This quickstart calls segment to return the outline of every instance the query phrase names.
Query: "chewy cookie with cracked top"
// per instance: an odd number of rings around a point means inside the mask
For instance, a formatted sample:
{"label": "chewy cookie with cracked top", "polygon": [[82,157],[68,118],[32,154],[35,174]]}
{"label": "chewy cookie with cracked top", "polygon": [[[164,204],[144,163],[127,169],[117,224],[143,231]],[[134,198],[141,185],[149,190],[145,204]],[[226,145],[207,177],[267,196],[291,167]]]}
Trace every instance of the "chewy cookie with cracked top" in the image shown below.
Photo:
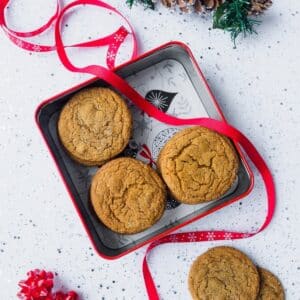
{"label": "chewy cookie with cracked top", "polygon": [[213,200],[221,196],[230,189],[236,179],[239,164],[239,160],[235,150],[229,139],[211,130],[198,126],[183,129],[174,135],[165,145],[161,151],[158,158],[158,168],[172,195],[180,202],[188,204],[196,204]]}
{"label": "chewy cookie with cracked top", "polygon": [[95,87],[85,89],[75,94],[67,103],[61,111],[58,123],[58,134],[63,145],[71,157],[75,160],[87,166],[101,165],[122,152],[128,143],[132,129],[132,119],[131,114],[124,100],[115,92],[109,88]]}
{"label": "chewy cookie with cracked top", "polygon": [[131,234],[143,231],[150,227],[160,219],[164,212],[166,199],[166,188],[160,176],[149,166],[133,158],[117,158],[107,163],[99,169],[93,178],[90,191],[91,202],[95,212],[104,225],[116,232],[124,234]]}
{"label": "chewy cookie with cracked top", "polygon": [[259,292],[260,280],[258,272],[255,266],[249,258],[240,251],[232,247],[220,246],[211,249],[198,257],[193,263],[189,273],[188,283],[190,292],[192,296],[193,300],[214,300],[218,299],[227,300],[233,300],[237,299],[242,300],[256,300]]}
{"label": "chewy cookie with cracked top", "polygon": [[260,276],[260,291],[257,300],[283,300],[285,299],[284,290],[280,282],[276,276],[272,273],[264,268],[258,267],[258,271]]}

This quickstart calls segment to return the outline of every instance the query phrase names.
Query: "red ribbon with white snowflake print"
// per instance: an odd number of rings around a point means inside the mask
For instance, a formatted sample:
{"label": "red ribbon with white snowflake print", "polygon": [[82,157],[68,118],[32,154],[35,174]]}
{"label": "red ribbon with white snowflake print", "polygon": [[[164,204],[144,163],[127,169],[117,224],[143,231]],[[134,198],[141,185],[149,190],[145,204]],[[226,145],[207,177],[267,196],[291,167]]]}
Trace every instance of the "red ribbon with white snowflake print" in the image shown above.
{"label": "red ribbon with white snowflake print", "polygon": [[[159,298],[147,261],[147,256],[151,250],[159,245],[167,243],[175,243],[198,242],[214,240],[227,240],[240,239],[250,237],[264,230],[269,224],[272,219],[275,208],[275,187],[272,175],[264,160],[249,139],[238,130],[225,122],[207,118],[182,119],[166,114],[147,101],[124,80],[111,70],[115,63],[115,57],[118,51],[118,48],[129,33],[125,27],[120,28],[110,36],[81,44],[72,45],[72,47],[85,47],[108,46],[107,64],[108,68],[97,65],[91,65],[84,67],[76,67],[69,59],[66,52],[67,46],[64,45],[61,35],[61,22],[67,11],[77,6],[84,5],[91,5],[101,7],[112,11],[117,14],[122,16],[118,11],[102,1],[94,0],[79,0],[71,3],[61,9],[58,2],[57,10],[45,25],[34,31],[25,33],[12,31],[7,27],[4,15],[4,10],[9,0],[0,0],[0,24],[10,39],[21,48],[32,51],[49,51],[56,50],[59,57],[64,66],[70,71],[91,74],[105,81],[129,99],[140,109],[159,121],[171,125],[176,126],[191,125],[189,126],[199,125],[213,130],[228,137],[240,145],[253,163],[261,175],[265,186],[267,198],[267,216],[262,226],[257,231],[249,232],[213,231],[197,231],[193,232],[177,233],[162,237],[149,245],[146,252],[143,263],[143,274],[149,298],[149,299],[158,300]],[[45,46],[32,44],[24,41],[24,38],[37,35],[49,28],[51,24],[55,25],[55,46]],[[134,32],[128,21],[123,17],[125,21],[130,28],[134,43],[132,57],[135,57],[137,53],[136,41]]]}
{"label": "red ribbon with white snowflake print", "polygon": [[[132,58],[137,57],[137,40],[135,34],[131,25],[123,15],[113,7],[101,1],[93,0],[89,1],[75,1],[64,7],[64,10],[77,6],[87,4],[97,6],[109,10],[122,17],[125,24],[130,28],[130,33],[124,26],[120,26],[116,31],[106,37],[102,37],[97,39],[66,46],[63,47],[68,48],[72,48],[76,47],[85,48],[107,46],[108,48],[106,58],[106,64],[109,69],[114,69],[116,58],[120,47],[128,35],[131,34],[133,42]],[[47,52],[56,50],[56,45],[45,45],[32,43],[27,41],[26,38],[36,37],[44,32],[57,22],[58,18],[62,13],[60,2],[61,1],[57,0],[55,12],[44,25],[32,31],[26,32],[20,32],[10,29],[7,24],[5,16],[5,9],[10,1],[11,0],[0,0],[0,25],[7,36],[15,45],[25,50],[33,52]]]}

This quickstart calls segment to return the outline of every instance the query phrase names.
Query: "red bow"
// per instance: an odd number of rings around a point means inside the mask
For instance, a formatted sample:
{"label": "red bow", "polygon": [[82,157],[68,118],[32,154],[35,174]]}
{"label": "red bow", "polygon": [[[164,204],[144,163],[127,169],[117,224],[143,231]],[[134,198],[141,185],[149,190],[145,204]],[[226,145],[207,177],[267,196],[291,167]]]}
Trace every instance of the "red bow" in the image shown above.
{"label": "red bow", "polygon": [[20,281],[18,285],[22,288],[17,295],[19,299],[26,300],[77,300],[77,293],[72,290],[66,294],[62,292],[51,293],[54,285],[53,279],[54,277],[52,272],[47,272],[43,270],[35,269],[27,273],[27,279]]}

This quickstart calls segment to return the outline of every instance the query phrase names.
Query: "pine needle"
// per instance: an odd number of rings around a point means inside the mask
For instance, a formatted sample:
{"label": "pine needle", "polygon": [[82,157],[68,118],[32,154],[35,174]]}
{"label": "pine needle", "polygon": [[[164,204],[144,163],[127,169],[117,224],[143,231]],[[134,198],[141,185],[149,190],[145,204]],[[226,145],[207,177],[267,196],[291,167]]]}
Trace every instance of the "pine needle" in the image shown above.
{"label": "pine needle", "polygon": [[126,2],[129,6],[131,9],[132,7],[134,4],[134,3],[138,2],[144,4],[145,8],[155,9],[154,8],[154,2],[151,0],[126,0]]}
{"label": "pine needle", "polygon": [[253,27],[260,24],[260,21],[248,17],[248,12],[251,4],[249,0],[227,0],[222,4],[218,7],[214,14],[213,19],[213,28],[218,28],[230,32],[231,37],[236,47],[236,39],[241,33],[245,37],[250,34],[257,33]]}

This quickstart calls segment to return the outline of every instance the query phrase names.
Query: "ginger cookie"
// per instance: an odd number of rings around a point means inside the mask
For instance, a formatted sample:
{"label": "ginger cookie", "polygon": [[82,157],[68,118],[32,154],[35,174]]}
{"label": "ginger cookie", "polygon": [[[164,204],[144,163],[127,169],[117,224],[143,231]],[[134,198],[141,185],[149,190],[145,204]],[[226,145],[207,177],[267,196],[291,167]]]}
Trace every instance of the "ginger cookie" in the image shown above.
{"label": "ginger cookie", "polygon": [[132,129],[132,119],[131,114],[124,100],[115,92],[107,88],[95,87],[83,90],[74,95],[67,103],[62,110],[58,122],[58,134],[63,145],[71,157],[75,160],[87,166],[100,165],[122,152],[128,143]]}
{"label": "ginger cookie", "polygon": [[165,145],[161,151],[158,158],[158,167],[162,176],[174,198],[180,202],[188,204],[195,204],[213,200],[223,195],[233,184],[236,179],[239,164],[239,160],[235,150],[229,139],[213,131],[200,126],[186,128],[175,134]]}
{"label": "ginger cookie", "polygon": [[193,263],[189,273],[188,283],[190,292],[192,296],[193,300],[248,300],[254,300],[258,297],[260,280],[258,272],[255,266],[247,256],[238,250],[231,247],[222,246],[213,248],[198,257]]}
{"label": "ginger cookie", "polygon": [[98,217],[107,227],[116,232],[124,234],[131,234],[143,231],[150,227],[160,219],[163,214],[165,208],[166,194],[166,188],[160,176],[149,166],[133,158],[117,158],[107,163],[99,169],[92,180],[90,193],[92,205]]}
{"label": "ginger cookie", "polygon": [[284,300],[285,298],[284,294],[284,290],[280,282],[276,276],[267,270],[262,268],[258,267],[258,271],[260,276],[260,290],[259,295],[257,299],[260,300]]}

